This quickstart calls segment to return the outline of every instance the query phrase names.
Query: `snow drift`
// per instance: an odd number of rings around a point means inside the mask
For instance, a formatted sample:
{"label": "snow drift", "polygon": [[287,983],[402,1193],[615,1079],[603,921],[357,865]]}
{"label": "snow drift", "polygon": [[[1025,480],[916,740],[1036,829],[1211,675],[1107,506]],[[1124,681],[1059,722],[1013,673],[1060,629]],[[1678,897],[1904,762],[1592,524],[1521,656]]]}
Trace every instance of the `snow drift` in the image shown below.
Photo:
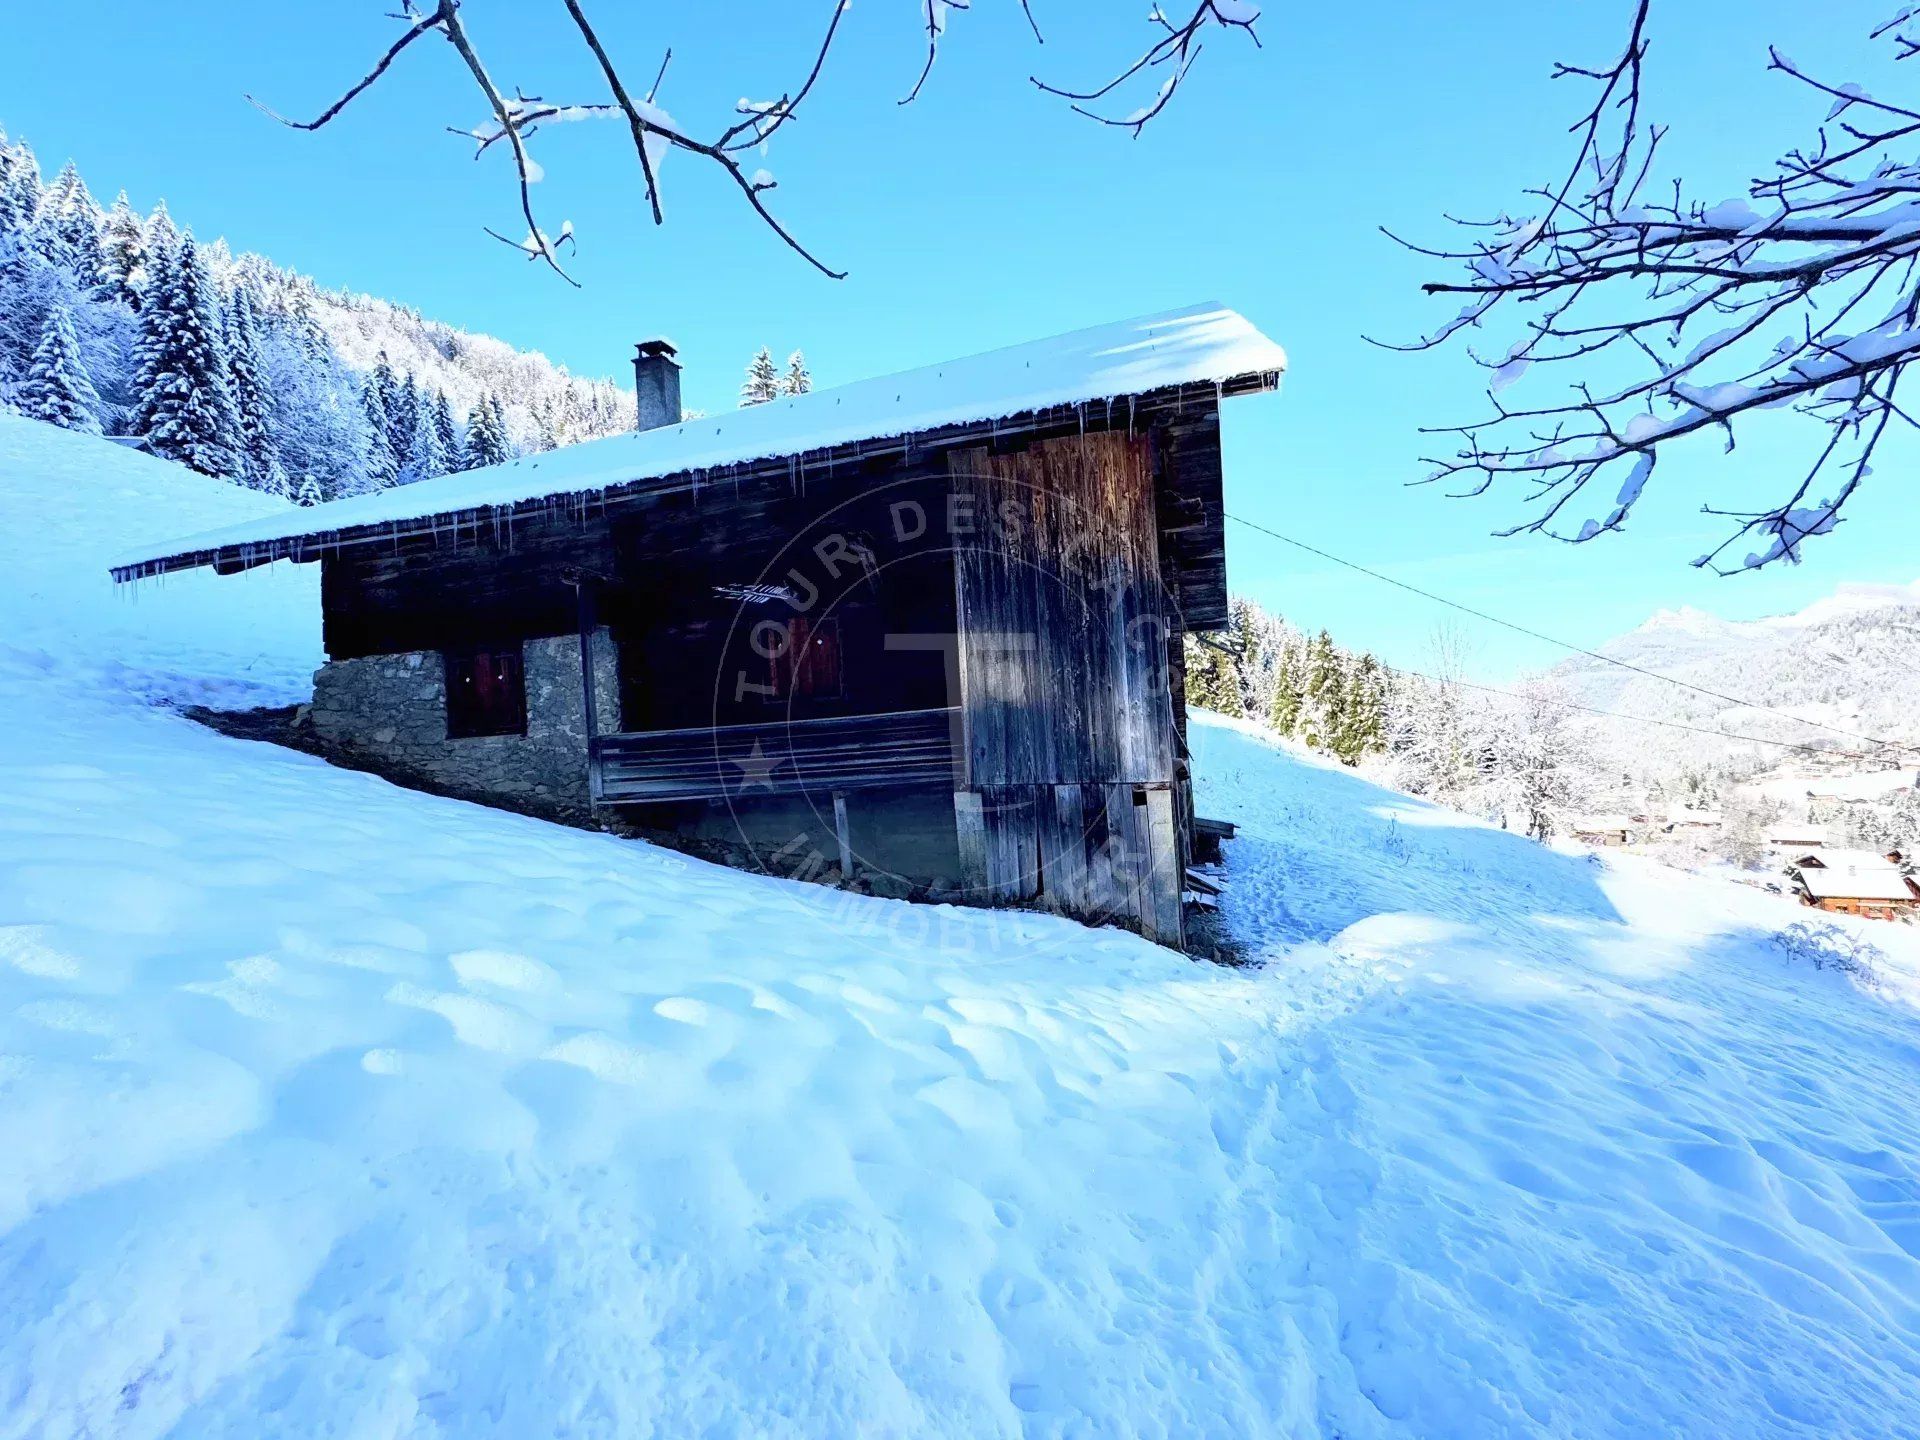
{"label": "snow drift", "polygon": [[1204,809],[1239,820],[1228,918],[1263,967],[1228,971],[1053,919],[896,905],[717,869],[656,850],[415,793],[193,726],[163,703],[186,696],[283,696],[317,658],[310,572],[282,566],[111,595],[101,560],[134,536],[243,521],[261,501],[99,442],[0,417],[0,1116],[0,1436],[608,1435],[1887,1435],[1920,1421],[1920,1039],[1912,932],[1882,926],[1889,976],[1877,990],[1785,962],[1766,939],[1802,913],[1763,893],[1541,848],[1366,784],[1220,721],[1196,727]]}

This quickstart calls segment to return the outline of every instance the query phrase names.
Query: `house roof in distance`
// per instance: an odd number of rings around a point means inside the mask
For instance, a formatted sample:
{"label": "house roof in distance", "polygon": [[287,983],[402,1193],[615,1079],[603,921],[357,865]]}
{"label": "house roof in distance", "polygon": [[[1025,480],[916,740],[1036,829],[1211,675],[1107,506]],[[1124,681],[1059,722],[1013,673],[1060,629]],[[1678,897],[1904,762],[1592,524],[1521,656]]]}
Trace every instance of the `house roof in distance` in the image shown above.
{"label": "house roof in distance", "polygon": [[1869,851],[1843,849],[1822,851],[1794,869],[1794,875],[1814,899],[1920,900],[1920,889],[1915,889],[1897,866],[1883,856]]}
{"label": "house roof in distance", "polygon": [[1120,400],[1193,385],[1272,389],[1287,365],[1284,351],[1234,310],[1209,303],[1091,328],[935,365],[519,458],[507,463],[275,514],[264,519],[148,547],[115,561],[112,573],[120,581],[202,565],[244,566],[360,538],[371,539],[507,507],[596,494],[726,467],[831,453],[842,448],[961,425],[991,423],[1061,407]]}

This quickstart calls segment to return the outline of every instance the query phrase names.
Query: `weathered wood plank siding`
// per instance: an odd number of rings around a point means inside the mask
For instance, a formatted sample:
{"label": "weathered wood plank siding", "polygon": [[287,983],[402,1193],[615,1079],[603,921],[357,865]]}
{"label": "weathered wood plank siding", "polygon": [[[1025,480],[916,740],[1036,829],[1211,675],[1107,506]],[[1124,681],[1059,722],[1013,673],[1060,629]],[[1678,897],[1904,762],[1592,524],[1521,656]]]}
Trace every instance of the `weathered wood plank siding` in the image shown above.
{"label": "weathered wood plank siding", "polygon": [[794,722],[783,719],[754,724],[663,732],[602,735],[593,744],[603,800],[624,803],[696,799],[755,799],[763,795],[809,793],[824,807],[836,791],[954,783],[954,710],[936,709],[881,715],[858,715]]}
{"label": "weathered wood plank siding", "polygon": [[1225,553],[1223,484],[1218,402],[1193,401],[1163,413],[1155,426],[1155,485],[1162,530],[1162,579],[1186,630],[1207,631],[1225,628],[1229,619]]}
{"label": "weathered wood plank siding", "polygon": [[954,490],[978,518],[971,535],[956,540],[956,582],[962,703],[966,713],[970,780],[975,786],[1169,780],[1173,772],[1172,713],[1166,687],[1164,612],[1150,462],[1145,438],[1114,431],[1041,442],[1004,456],[977,447],[952,456]]}
{"label": "weathered wood plank siding", "polygon": [[1038,441],[1006,454],[978,446],[949,456],[955,499],[977,522],[955,545],[956,612],[968,783],[980,803],[960,806],[963,840],[970,824],[980,833],[961,850],[978,869],[967,878],[997,903],[1038,903],[1081,919],[1127,923],[1168,944],[1180,943],[1182,768],[1174,697],[1169,693],[1169,605],[1160,564],[1161,512],[1147,435],[1116,429]]}

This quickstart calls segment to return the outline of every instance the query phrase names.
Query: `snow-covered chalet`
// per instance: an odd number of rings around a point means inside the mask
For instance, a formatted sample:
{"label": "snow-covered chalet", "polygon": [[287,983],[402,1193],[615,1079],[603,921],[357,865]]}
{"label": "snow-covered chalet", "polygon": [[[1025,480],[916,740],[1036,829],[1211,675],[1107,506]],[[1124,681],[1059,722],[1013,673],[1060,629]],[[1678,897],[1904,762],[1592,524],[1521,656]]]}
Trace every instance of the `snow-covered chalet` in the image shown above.
{"label": "snow-covered chalet", "polygon": [[650,833],[736,863],[866,880],[872,889],[978,903],[1041,906],[1179,944],[1195,828],[1183,698],[1183,635],[1227,624],[1220,417],[1223,400],[1277,388],[1285,354],[1236,312],[1209,303],[706,417],[683,419],[675,350],[663,341],[638,347],[638,431],[305,509],[145,549],[113,567],[122,583],[203,565],[224,574],[281,560],[320,564],[326,663],[315,675],[310,740],[344,760],[432,790]]}

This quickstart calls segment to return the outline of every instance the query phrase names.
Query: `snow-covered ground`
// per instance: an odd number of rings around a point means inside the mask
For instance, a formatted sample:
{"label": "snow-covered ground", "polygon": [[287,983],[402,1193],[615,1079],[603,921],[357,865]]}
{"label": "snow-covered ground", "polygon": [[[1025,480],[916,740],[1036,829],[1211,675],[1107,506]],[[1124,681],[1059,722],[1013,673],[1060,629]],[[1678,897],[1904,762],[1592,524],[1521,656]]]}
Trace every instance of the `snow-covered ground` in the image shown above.
{"label": "snow-covered ground", "polygon": [[104,561],[141,540],[244,520],[261,501],[110,446],[0,417],[0,1436],[1090,1436],[1899,1435],[1920,1427],[1920,948],[1904,926],[1868,930],[1890,955],[1879,988],[1786,962],[1766,938],[1805,914],[1777,898],[1632,861],[1554,853],[1373,786],[1220,721],[1195,727],[1205,812],[1239,820],[1227,915],[1262,967],[1228,971],[1053,919],[904,906],[725,871],[642,846],[405,791],[297,754],[214,735],[154,703],[169,697],[283,698],[318,658],[311,569],[175,579],[129,598],[107,592]]}

